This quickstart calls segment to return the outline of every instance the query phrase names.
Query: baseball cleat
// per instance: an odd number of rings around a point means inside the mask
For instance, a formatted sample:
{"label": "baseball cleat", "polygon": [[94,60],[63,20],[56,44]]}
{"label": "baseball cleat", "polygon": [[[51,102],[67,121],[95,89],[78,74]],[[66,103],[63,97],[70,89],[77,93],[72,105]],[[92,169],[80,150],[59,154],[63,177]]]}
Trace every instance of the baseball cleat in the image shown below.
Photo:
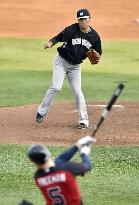
{"label": "baseball cleat", "polygon": [[87,129],[88,126],[84,123],[80,123],[78,127],[78,129]]}
{"label": "baseball cleat", "polygon": [[36,119],[37,124],[38,123],[42,123],[43,122],[44,116],[43,116],[38,113],[37,112]]}

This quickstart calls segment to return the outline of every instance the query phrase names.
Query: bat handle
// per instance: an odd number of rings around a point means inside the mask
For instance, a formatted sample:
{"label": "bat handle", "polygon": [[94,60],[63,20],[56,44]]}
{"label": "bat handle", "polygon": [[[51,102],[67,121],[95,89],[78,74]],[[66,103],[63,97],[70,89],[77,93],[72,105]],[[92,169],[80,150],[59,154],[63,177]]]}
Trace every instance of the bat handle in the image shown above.
{"label": "bat handle", "polygon": [[98,129],[102,123],[104,119],[104,117],[102,116],[96,125],[93,132],[92,132],[91,136],[94,137],[96,133],[98,130]]}

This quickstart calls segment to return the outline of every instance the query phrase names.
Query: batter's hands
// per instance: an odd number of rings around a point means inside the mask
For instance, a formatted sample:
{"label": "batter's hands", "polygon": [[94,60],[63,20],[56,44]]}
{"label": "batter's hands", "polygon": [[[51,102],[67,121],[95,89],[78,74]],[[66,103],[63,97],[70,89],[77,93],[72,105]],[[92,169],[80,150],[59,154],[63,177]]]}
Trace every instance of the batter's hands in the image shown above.
{"label": "batter's hands", "polygon": [[84,145],[84,146],[80,148],[80,153],[83,154],[89,155],[91,148],[89,145]]}
{"label": "batter's hands", "polygon": [[84,136],[86,137],[81,138],[78,140],[76,146],[77,144],[78,148],[80,148],[86,145],[91,145],[91,144],[96,142],[96,138],[94,137],[88,136]]}
{"label": "batter's hands", "polygon": [[44,45],[44,49],[50,48],[54,45],[53,44],[50,40],[48,43]]}
{"label": "batter's hands", "polygon": [[96,142],[96,138],[91,136],[86,136],[78,140],[78,144],[80,144],[80,153],[83,154],[83,153],[87,155],[89,155],[91,148],[91,144]]}

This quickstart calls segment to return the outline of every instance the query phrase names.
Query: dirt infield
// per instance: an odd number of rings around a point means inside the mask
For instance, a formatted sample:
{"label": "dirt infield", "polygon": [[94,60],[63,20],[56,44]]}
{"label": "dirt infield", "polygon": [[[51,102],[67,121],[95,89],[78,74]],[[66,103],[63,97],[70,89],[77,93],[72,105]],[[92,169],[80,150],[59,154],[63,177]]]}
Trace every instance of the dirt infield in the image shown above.
{"label": "dirt infield", "polygon": [[[0,120],[0,143],[21,143],[25,144],[34,143],[61,144],[69,144],[75,142],[75,140],[82,136],[89,135],[91,132],[93,127],[98,119],[99,115],[103,108],[103,104],[99,105],[99,103],[88,103],[87,106],[90,122],[90,127],[86,130],[78,130],[77,127],[78,113],[74,104],[70,103],[55,103],[51,109],[48,116],[41,125],[35,122],[35,117],[37,106],[22,106],[14,108],[0,108],[1,117]],[[99,131],[97,135],[97,145],[139,145],[139,111],[139,103],[123,103],[114,106],[107,119],[102,126]]]}
{"label": "dirt infield", "polygon": [[[72,23],[76,22],[76,11],[81,8],[88,8],[92,15],[92,25],[99,33],[103,39],[133,39],[131,40],[139,39],[139,25],[136,21],[139,17],[139,0],[116,0],[118,1],[108,0],[103,1],[101,0],[94,1],[90,0],[88,1],[72,0],[68,1],[62,0],[40,0],[42,1],[36,0],[5,0],[0,2],[0,36],[7,37],[19,37],[42,38],[51,37],[61,31],[65,27]],[[0,143],[33,143],[66,144],[70,144],[80,137],[91,133],[91,128],[97,120],[102,107],[96,106],[100,103],[88,103],[87,101],[90,121],[90,128],[86,130],[76,130],[77,125],[78,115],[75,105],[70,103],[63,103],[65,102],[55,104],[50,112],[49,118],[39,125],[34,122],[37,106],[25,106],[10,108],[0,108],[1,117],[0,118]],[[121,145],[130,144],[139,145],[139,103],[122,103],[120,107],[114,107],[107,120],[101,128],[97,136],[98,140],[97,145]]]}

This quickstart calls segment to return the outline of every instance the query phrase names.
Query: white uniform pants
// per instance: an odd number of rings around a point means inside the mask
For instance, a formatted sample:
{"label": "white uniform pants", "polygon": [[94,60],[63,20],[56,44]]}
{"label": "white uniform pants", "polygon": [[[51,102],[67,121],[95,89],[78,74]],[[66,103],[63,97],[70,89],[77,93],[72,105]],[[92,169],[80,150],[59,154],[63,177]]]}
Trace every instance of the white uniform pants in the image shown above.
{"label": "white uniform pants", "polygon": [[79,112],[79,123],[85,123],[88,127],[88,118],[85,101],[84,96],[81,90],[81,71],[80,64],[73,65],[68,62],[58,54],[57,54],[54,61],[53,71],[52,84],[46,93],[46,94],[42,102],[38,108],[38,113],[42,115],[42,116],[46,116],[52,103],[53,99],[54,96],[61,90],[63,83],[65,75],[67,75],[68,80],[71,87],[76,100],[76,104]]}

